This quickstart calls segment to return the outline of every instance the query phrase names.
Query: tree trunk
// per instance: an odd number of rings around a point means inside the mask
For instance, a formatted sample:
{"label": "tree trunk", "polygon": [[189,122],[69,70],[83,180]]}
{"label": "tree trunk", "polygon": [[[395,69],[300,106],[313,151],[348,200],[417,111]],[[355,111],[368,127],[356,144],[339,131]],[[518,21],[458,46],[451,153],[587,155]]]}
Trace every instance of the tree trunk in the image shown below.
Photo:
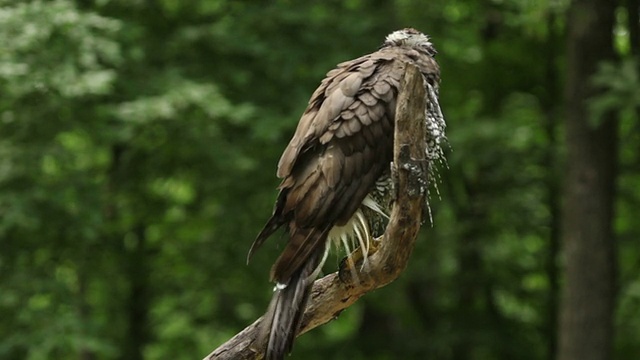
{"label": "tree trunk", "polygon": [[566,92],[567,110],[566,138],[567,144],[567,162],[564,193],[565,201],[563,216],[563,247],[565,259],[565,284],[562,292],[558,360],[607,360],[612,358],[613,316],[616,289],[615,282],[615,245],[612,227],[616,155],[616,137],[617,123],[614,114],[607,114],[595,125],[589,121],[589,114],[586,106],[589,98],[598,94],[589,81],[600,62],[614,59],[612,39],[615,2],[610,0],[574,0],[570,5],[568,21],[567,74]]}
{"label": "tree trunk", "polygon": [[629,36],[631,55],[635,57],[640,56],[640,1],[636,0],[626,0],[626,6],[628,17],[628,26]]}
{"label": "tree trunk", "polygon": [[542,165],[548,168],[547,174],[545,178],[546,186],[546,200],[549,211],[549,228],[547,250],[545,258],[544,269],[549,285],[545,307],[546,320],[544,326],[544,330],[547,335],[546,354],[546,360],[555,360],[558,348],[557,334],[559,295],[559,272],[558,259],[560,250],[561,222],[561,203],[560,199],[561,189],[560,163],[558,159],[558,125],[561,121],[558,100],[562,92],[560,84],[557,63],[558,56],[561,40],[556,24],[558,17],[555,12],[548,12],[547,19],[548,34],[546,46],[545,80],[546,84],[546,96],[541,99],[545,112],[544,131],[546,135],[548,144],[542,159]]}
{"label": "tree trunk", "polygon": [[135,238],[133,247],[128,255],[128,266],[130,286],[127,308],[128,322],[128,329],[122,358],[129,360],[144,360],[143,350],[148,340],[148,319],[150,302],[149,293],[148,247],[146,235],[146,229],[143,225],[139,224],[134,227],[133,231]]}

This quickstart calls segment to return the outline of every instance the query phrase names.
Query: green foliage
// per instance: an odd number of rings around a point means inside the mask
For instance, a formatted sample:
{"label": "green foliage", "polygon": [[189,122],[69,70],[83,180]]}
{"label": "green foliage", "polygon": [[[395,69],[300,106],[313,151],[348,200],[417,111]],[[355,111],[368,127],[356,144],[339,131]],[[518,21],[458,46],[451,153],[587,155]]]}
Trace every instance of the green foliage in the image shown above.
{"label": "green foliage", "polygon": [[20,97],[35,93],[49,93],[65,98],[76,98],[108,94],[116,76],[116,72],[104,64],[117,63],[120,58],[119,44],[111,37],[119,30],[121,24],[118,20],[107,18],[95,13],[81,13],[70,1],[61,1],[47,2],[36,1],[20,3],[0,9],[0,36],[11,41],[4,41],[0,59],[0,73],[7,96]]}
{"label": "green foliage", "polygon": [[594,97],[589,105],[591,110],[590,115],[590,122],[595,127],[600,124],[605,114],[612,112],[619,112],[633,114],[640,106],[640,90],[637,85],[640,81],[640,77],[638,73],[639,67],[637,59],[626,59],[620,63],[603,63],[592,79],[594,86],[601,90],[602,93]]}
{"label": "green foliage", "polygon": [[[326,1],[322,2],[262,1],[4,1],[0,3],[0,185],[0,359],[98,358],[115,359],[201,358],[263,313],[272,291],[267,272],[285,239],[272,238],[249,266],[244,265],[248,247],[270,213],[277,184],[274,166],[314,88],[334,64],[374,50],[389,31],[409,25],[429,33],[439,51],[437,58],[442,66],[441,102],[448,122],[449,152],[438,193],[432,192],[433,227],[426,226],[407,270],[398,281],[365,297],[332,323],[299,338],[292,359],[425,359],[548,359],[556,324],[553,312],[557,278],[554,247],[561,147],[562,73],[556,73],[563,58],[561,39],[566,2],[480,1]],[[638,289],[638,181],[637,62],[629,60],[619,65],[603,64],[593,83],[604,90],[591,104],[594,120],[607,111],[624,109],[621,123],[619,196],[616,223],[620,244],[621,287],[616,338],[617,359],[636,359],[640,312]],[[326,270],[333,271],[341,259],[329,259]]]}

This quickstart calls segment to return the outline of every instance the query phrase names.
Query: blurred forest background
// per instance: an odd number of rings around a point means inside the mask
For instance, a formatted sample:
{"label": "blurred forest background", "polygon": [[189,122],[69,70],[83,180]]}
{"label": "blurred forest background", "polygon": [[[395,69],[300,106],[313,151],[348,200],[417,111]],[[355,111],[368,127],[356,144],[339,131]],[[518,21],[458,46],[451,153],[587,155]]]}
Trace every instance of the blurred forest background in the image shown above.
{"label": "blurred forest background", "polygon": [[[440,195],[432,196],[433,225],[425,224],[408,268],[398,281],[365,297],[334,321],[299,338],[290,359],[634,359],[640,358],[640,137],[638,118],[640,99],[637,1],[497,0],[292,1],[154,0],[17,1],[0,0],[0,359],[78,359],[83,360],[200,359],[265,312],[272,290],[267,271],[283,245],[273,238],[248,266],[244,264],[248,248],[270,213],[276,193],[275,165],[315,87],[334,64],[374,51],[392,30],[411,26],[431,35],[442,69],[441,104],[448,123],[448,169],[441,169]],[[581,357],[562,350],[564,341],[597,356]],[[340,257],[329,259],[326,271],[335,271]]]}

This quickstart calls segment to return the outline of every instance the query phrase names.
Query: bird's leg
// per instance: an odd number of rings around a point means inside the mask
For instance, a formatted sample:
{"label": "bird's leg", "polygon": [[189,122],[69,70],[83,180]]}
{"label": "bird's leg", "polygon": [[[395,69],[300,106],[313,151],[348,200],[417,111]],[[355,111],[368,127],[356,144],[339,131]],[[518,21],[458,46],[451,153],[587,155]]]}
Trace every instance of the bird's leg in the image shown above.
{"label": "bird's leg", "polygon": [[346,283],[353,282],[359,282],[361,278],[357,275],[368,266],[368,261],[369,257],[376,253],[380,247],[382,236],[369,241],[366,250],[361,245],[341,260],[339,267],[339,276],[342,281]]}

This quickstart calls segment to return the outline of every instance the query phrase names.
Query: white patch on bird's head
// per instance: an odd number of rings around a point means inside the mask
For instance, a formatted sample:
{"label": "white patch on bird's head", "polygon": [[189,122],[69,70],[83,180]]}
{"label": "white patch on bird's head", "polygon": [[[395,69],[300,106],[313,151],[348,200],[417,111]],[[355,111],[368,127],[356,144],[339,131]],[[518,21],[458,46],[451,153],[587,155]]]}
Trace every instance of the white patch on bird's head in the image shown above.
{"label": "white patch on bird's head", "polygon": [[410,47],[419,50],[427,51],[433,57],[437,52],[430,41],[430,37],[413,28],[405,28],[405,29],[394,31],[386,37],[383,47],[392,46],[401,46]]}

